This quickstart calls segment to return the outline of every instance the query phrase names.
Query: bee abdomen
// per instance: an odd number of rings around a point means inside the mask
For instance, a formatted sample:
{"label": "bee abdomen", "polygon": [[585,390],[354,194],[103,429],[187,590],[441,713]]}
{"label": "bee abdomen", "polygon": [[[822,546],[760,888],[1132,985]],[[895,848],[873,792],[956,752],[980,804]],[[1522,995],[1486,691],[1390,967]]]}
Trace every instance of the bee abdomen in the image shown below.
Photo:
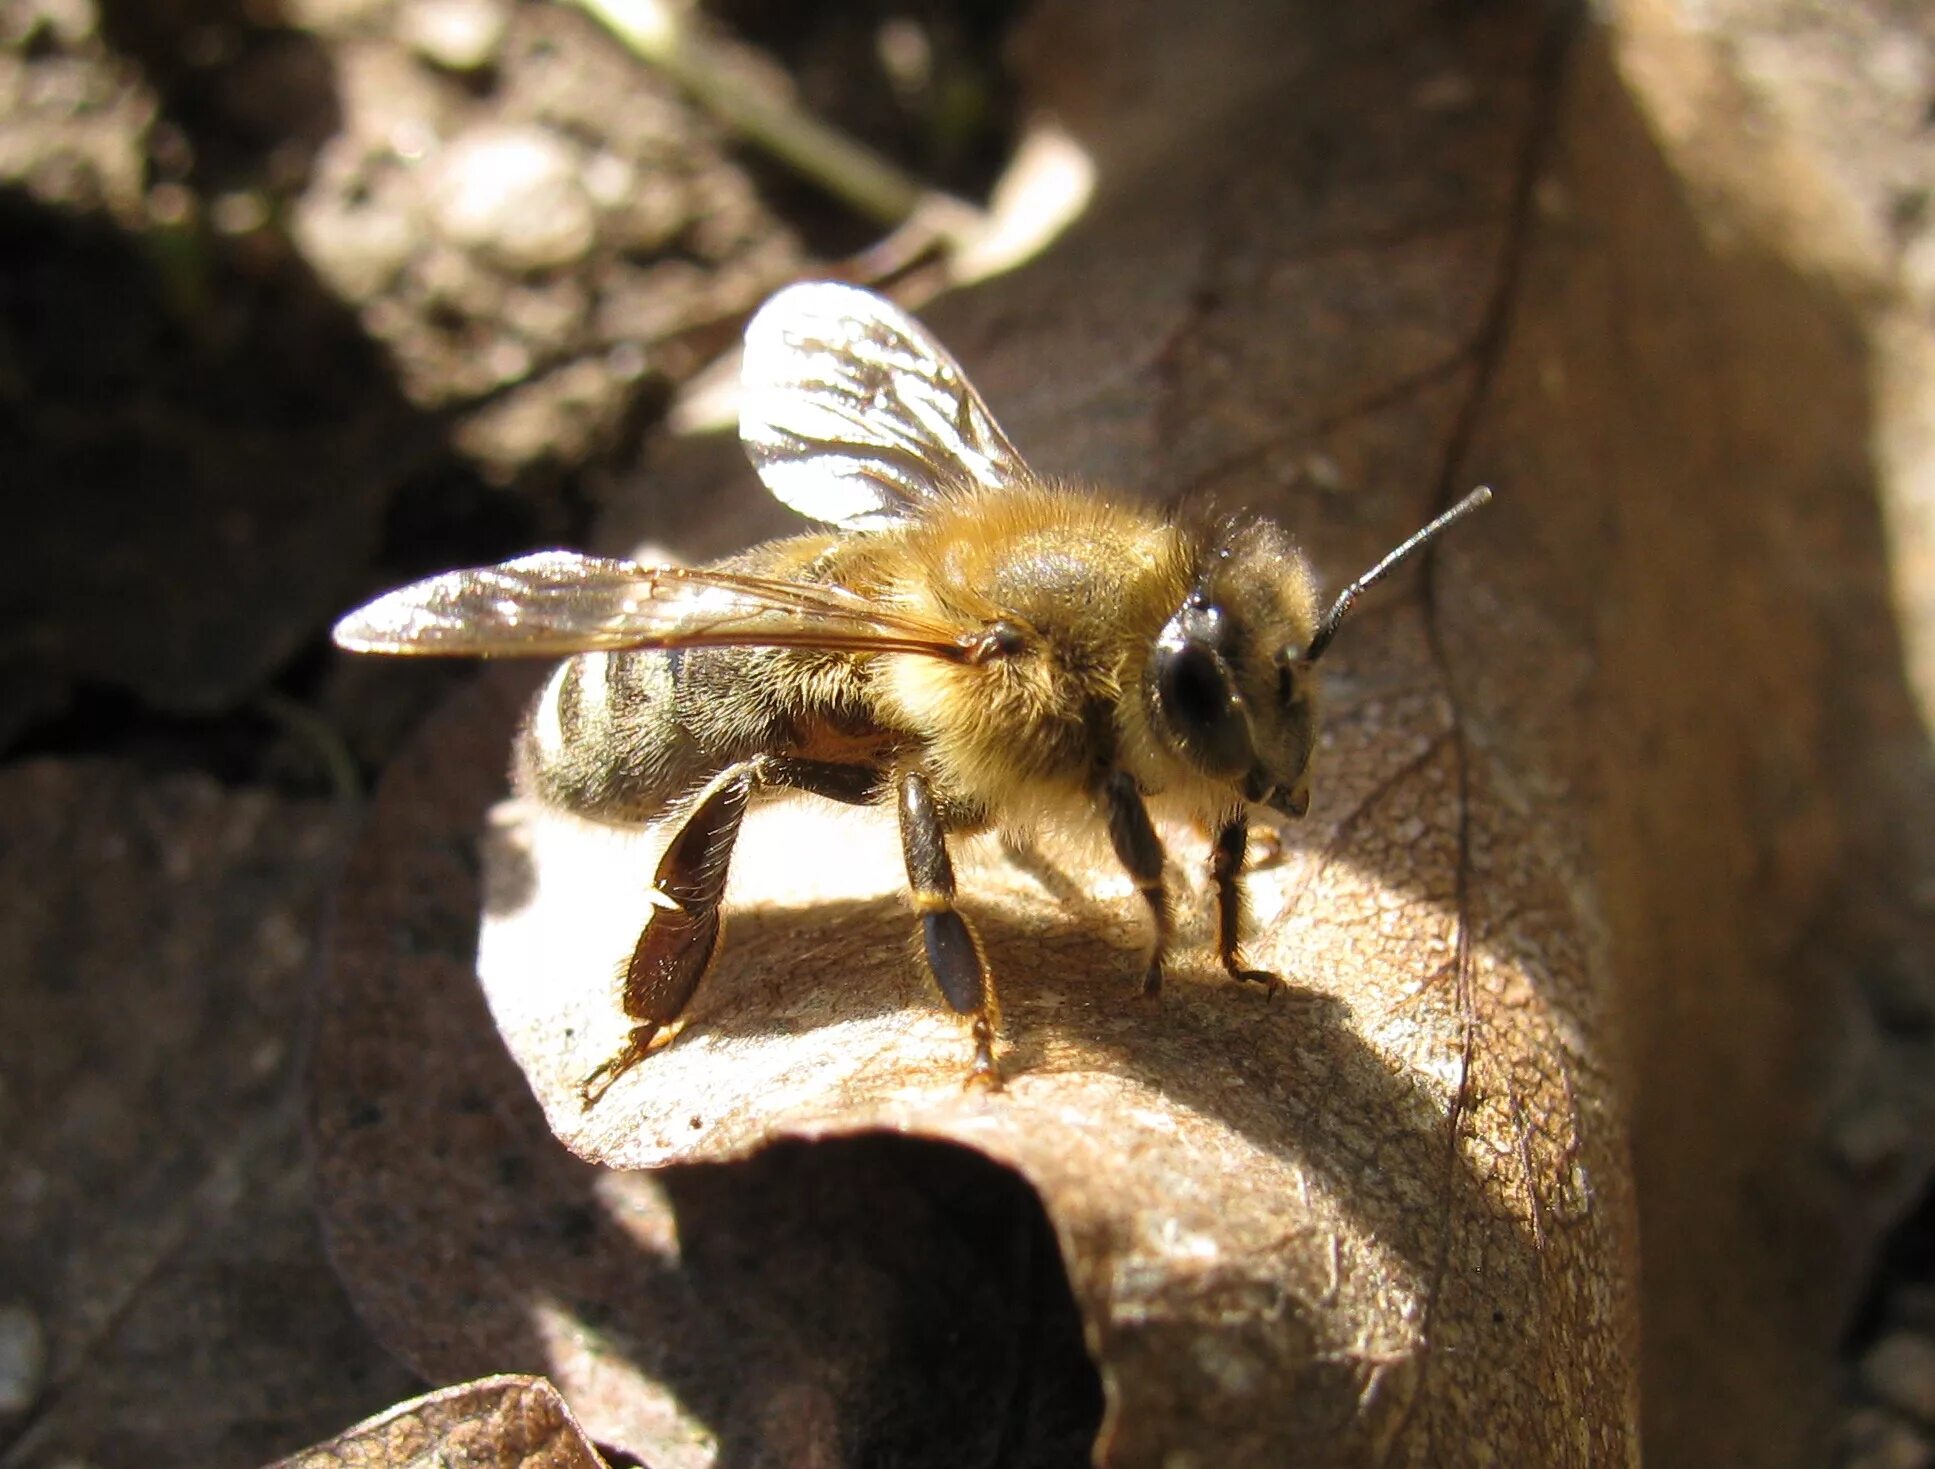
{"label": "bee abdomen", "polygon": [[663,813],[674,801],[728,763],[700,746],[679,716],[677,691],[678,658],[661,650],[582,654],[566,660],[550,675],[528,714],[515,743],[514,774],[519,790],[549,804],[593,820],[642,825]]}

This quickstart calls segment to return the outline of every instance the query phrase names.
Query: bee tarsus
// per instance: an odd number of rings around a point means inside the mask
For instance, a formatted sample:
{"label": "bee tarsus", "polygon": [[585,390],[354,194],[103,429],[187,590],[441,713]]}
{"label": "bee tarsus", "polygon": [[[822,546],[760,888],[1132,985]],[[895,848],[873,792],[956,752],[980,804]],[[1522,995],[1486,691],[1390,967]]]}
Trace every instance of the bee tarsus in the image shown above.
{"label": "bee tarsus", "polygon": [[1242,881],[1249,841],[1249,826],[1246,814],[1239,810],[1216,830],[1212,844],[1209,868],[1217,899],[1217,931],[1216,950],[1219,962],[1233,980],[1263,986],[1270,998],[1286,985],[1280,977],[1267,971],[1250,968],[1243,961],[1240,948],[1245,921],[1245,902]]}

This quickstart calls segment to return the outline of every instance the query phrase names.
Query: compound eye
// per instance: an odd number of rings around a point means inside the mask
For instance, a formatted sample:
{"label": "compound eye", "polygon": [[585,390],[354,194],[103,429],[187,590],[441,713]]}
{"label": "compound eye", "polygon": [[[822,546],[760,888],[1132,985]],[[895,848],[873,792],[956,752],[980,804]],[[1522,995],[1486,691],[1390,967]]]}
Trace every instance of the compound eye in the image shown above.
{"label": "compound eye", "polygon": [[1207,772],[1233,778],[1249,770],[1256,760],[1247,716],[1226,663],[1209,647],[1197,641],[1182,640],[1158,647],[1155,692],[1163,720],[1175,741]]}
{"label": "compound eye", "polygon": [[1161,696],[1171,717],[1195,733],[1227,717],[1230,711],[1232,689],[1215,654],[1196,646],[1186,646],[1168,655],[1161,673]]}

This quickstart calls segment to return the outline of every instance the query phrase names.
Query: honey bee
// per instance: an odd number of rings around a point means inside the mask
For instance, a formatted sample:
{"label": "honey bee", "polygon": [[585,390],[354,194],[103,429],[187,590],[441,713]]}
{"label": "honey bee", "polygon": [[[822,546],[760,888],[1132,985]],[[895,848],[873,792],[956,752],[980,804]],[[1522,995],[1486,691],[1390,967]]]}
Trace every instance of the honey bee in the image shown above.
{"label": "honey bee", "polygon": [[1216,956],[1233,979],[1272,987],[1281,981],[1244,965],[1240,948],[1249,805],[1300,818],[1307,811],[1318,718],[1317,665],[1360,594],[1491,496],[1481,487],[1399,546],[1322,610],[1311,566],[1278,525],[1253,515],[1200,526],[1032,473],[952,357],[925,329],[885,299],[842,283],[807,283],[778,292],[746,329],[740,437],[765,485],[781,502],[830,527],[776,540],[704,568],[650,566],[556,550],[433,577],[387,594],[341,620],[333,635],[343,649],[390,654],[562,656],[520,727],[513,762],[519,790],[566,812],[619,826],[676,821],[649,894],[654,909],[625,967],[622,1004],[633,1026],[623,1047],[583,1083],[586,1107],[642,1060],[684,1011],[718,950],[727,868],[748,805],[771,792],[798,791],[849,804],[896,804],[907,876],[929,971],[943,998],[971,1027],[971,1077],[996,1086],[997,997],[975,929],[959,909],[948,838],[983,830],[1027,831],[1045,819],[1098,824],[1145,899],[1153,927],[1140,989],[1159,992],[1175,934],[1162,845],[1150,808],[1206,826],[1217,906]]}

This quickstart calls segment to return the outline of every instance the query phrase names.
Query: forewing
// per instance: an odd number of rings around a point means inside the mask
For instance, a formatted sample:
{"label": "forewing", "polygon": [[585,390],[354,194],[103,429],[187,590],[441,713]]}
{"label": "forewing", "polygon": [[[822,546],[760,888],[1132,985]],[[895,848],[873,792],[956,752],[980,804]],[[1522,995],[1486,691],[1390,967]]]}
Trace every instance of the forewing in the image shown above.
{"label": "forewing", "polygon": [[874,528],[920,512],[925,502],[962,487],[1002,488],[1027,473],[1025,464],[951,355],[925,329],[889,301],[853,286],[825,282],[796,285],[775,294],[753,318],[746,335],[740,432],[747,453],[774,496],[808,517],[857,529]]}
{"label": "forewing", "polygon": [[390,592],[341,620],[334,629],[335,643],[351,651],[393,654],[465,656],[550,656],[651,647],[727,646],[791,646],[862,652],[903,652],[955,659],[965,657],[974,640],[963,631],[875,603],[839,587],[766,578],[701,568],[647,567],[631,562],[552,550],[493,566],[448,572]]}

